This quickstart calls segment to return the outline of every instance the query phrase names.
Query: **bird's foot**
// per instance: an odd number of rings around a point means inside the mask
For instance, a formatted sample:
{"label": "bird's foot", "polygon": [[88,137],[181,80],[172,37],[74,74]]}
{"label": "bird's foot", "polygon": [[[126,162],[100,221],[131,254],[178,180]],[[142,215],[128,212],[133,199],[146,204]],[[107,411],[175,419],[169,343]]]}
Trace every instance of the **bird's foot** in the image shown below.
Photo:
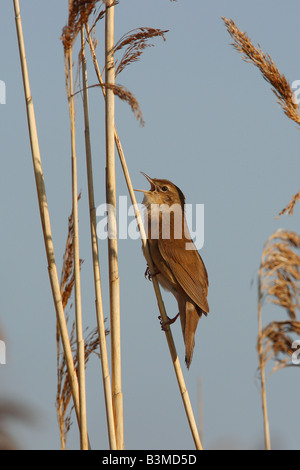
{"label": "bird's foot", "polygon": [[159,271],[157,271],[153,274],[152,275],[149,268],[148,265],[144,274],[145,278],[149,280],[150,282],[152,279],[152,278],[159,274]]}
{"label": "bird's foot", "polygon": [[168,318],[168,320],[164,322],[162,319],[162,318],[160,315],[158,318],[160,321],[160,323],[162,331],[166,331],[168,326],[173,323],[175,322],[179,315],[179,313],[173,318],[166,317]]}

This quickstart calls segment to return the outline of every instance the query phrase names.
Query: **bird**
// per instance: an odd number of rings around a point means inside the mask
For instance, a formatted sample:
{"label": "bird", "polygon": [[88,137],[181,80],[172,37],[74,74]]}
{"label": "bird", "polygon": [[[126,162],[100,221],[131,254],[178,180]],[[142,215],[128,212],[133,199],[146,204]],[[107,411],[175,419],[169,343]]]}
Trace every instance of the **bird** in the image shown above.
{"label": "bird", "polygon": [[185,362],[188,370],[192,360],[195,343],[195,334],[199,320],[203,313],[206,317],[209,312],[209,307],[207,299],[209,282],[206,267],[190,236],[184,212],[185,206],[185,197],[181,190],[169,180],[151,178],[142,172],[151,185],[150,190],[135,190],[142,192],[144,196],[142,203],[145,208],[145,221],[150,253],[156,271],[152,276],[156,276],[159,283],[164,289],[171,292],[177,300],[179,312],[175,317],[163,322],[160,317],[162,329],[166,329],[167,325],[174,323],[179,315],[185,347]]}

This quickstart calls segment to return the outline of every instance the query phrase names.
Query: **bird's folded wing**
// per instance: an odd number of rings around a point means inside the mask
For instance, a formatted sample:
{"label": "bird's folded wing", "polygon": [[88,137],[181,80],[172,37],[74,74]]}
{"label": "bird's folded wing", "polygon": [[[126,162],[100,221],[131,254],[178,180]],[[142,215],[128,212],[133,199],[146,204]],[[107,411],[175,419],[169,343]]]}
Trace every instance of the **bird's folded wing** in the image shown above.
{"label": "bird's folded wing", "polygon": [[203,311],[207,313],[209,312],[209,308],[207,300],[208,278],[205,266],[197,250],[186,250],[186,240],[182,239],[176,241],[176,243],[170,243],[170,240],[166,239],[159,239],[158,244],[159,250],[167,265],[168,265],[177,281],[186,293]]}

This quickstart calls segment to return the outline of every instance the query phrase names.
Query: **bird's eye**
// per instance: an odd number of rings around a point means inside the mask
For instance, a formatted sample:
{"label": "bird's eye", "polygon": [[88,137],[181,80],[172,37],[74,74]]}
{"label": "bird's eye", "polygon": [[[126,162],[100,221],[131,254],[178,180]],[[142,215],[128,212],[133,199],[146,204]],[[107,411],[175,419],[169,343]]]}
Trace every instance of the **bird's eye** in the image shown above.
{"label": "bird's eye", "polygon": [[164,186],[160,189],[163,189],[161,190],[165,192],[168,191],[168,187],[166,186]]}

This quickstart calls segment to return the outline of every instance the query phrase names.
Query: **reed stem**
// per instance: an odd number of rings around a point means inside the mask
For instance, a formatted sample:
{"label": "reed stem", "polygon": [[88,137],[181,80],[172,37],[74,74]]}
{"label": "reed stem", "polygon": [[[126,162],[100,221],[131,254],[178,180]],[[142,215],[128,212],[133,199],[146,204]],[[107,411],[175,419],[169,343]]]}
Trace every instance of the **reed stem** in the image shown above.
{"label": "reed stem", "polygon": [[267,450],[271,450],[271,446],[269,425],[267,409],[266,387],[265,370],[265,365],[263,355],[262,332],[262,325],[261,302],[261,286],[259,280],[258,299],[259,297],[258,304],[258,352],[259,364],[261,376],[261,390],[262,406],[264,423],[264,427],[265,449]]}
{"label": "reed stem", "polygon": [[72,193],[73,213],[74,235],[73,241],[74,251],[75,304],[76,328],[78,360],[79,402],[80,400],[80,434],[81,450],[88,450],[87,420],[86,413],[86,397],[85,374],[85,355],[83,334],[82,319],[81,293],[80,270],[79,243],[78,210],[77,168],[76,146],[75,135],[75,116],[73,90],[73,76],[72,53],[72,47],[67,52],[68,89],[68,97],[70,118],[71,130],[71,149],[72,171]]}
{"label": "reed stem", "polygon": [[89,120],[88,87],[85,48],[84,30],[82,26],[81,33],[83,92],[84,119],[85,127],[85,137],[86,159],[89,202],[91,241],[94,277],[95,299],[98,332],[100,347],[103,384],[105,401],[109,443],[111,450],[116,450],[116,441],[114,421],[112,401],[111,383],[108,360],[104,320],[101,283],[99,257],[98,242],[96,230],[96,212],[94,198],[93,174],[91,148]]}
{"label": "reed stem", "polygon": [[19,0],[14,0],[14,6],[16,26],[22,73],[27,115],[29,133],[33,165],[38,199],[41,222],[48,265],[48,270],[56,314],[60,330],[63,348],[66,360],[69,378],[78,425],[80,426],[79,397],[78,384],[69,337],[64,311],[62,304],[61,294],[56,265],[49,212],[47,201],[45,185],[40,152],[36,123],[34,108],[30,87],[29,77],[26,58],[23,31],[20,10]]}
{"label": "reed stem", "polygon": [[[105,107],[106,135],[106,199],[108,207],[108,246],[109,268],[110,306],[111,335],[112,377],[112,395],[117,449],[121,451],[124,447],[123,414],[123,399],[121,381],[121,346],[120,323],[120,301],[118,259],[117,229],[116,214],[116,191],[115,168],[115,144],[114,140],[115,118],[115,104],[114,93],[112,89],[107,88],[106,93]],[[115,82],[114,53],[113,55],[114,37],[114,0],[106,2],[105,27],[105,67],[106,83],[113,86]]]}

